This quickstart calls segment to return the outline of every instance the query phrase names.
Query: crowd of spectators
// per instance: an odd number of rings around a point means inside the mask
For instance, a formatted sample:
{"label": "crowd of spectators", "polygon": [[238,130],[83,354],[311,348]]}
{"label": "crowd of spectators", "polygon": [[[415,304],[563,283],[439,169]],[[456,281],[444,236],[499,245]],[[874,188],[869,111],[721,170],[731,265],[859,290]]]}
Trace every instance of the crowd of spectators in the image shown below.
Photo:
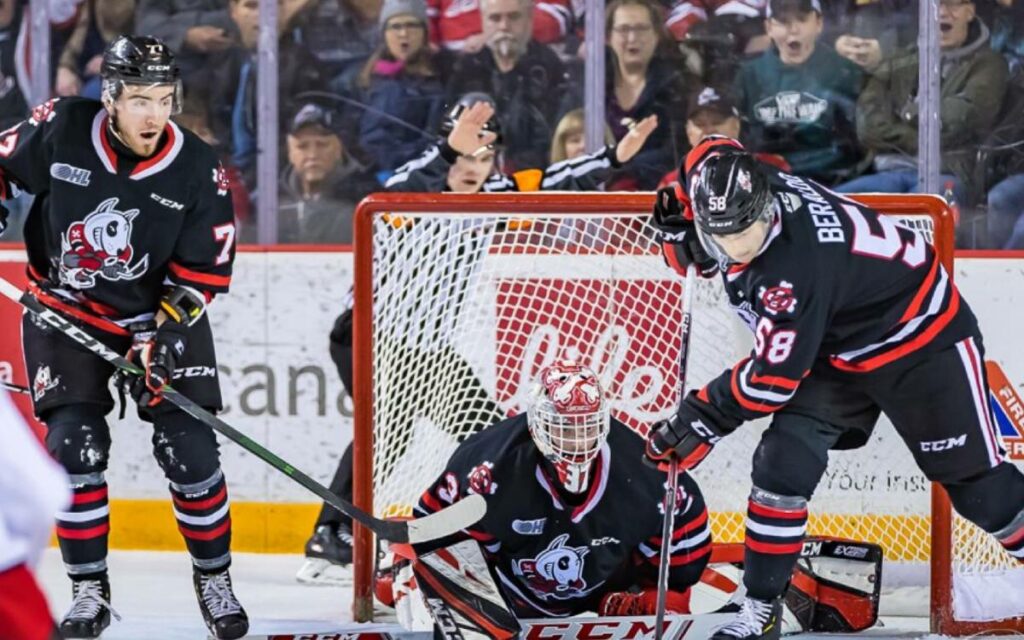
{"label": "crowd of spectators", "polygon": [[[397,168],[435,146],[445,111],[467,93],[482,92],[492,99],[503,138],[493,168],[506,174],[545,167],[584,154],[583,78],[585,53],[600,44],[585,36],[583,0],[278,0],[278,72],[280,117],[279,242],[350,242],[352,209],[364,195],[381,189]],[[709,133],[732,134],[767,161],[843,192],[912,192],[917,190],[918,89],[917,0],[608,0],[605,15],[605,143],[613,144],[644,118],[657,115],[657,128],[630,162],[614,168],[606,190],[649,190],[666,180],[695,140]],[[99,97],[99,55],[114,36],[123,32],[153,34],[176,50],[183,74],[186,110],[177,118],[218,149],[231,179],[243,239],[255,240],[259,0],[51,0],[53,93]],[[964,247],[1024,249],[1024,29],[1024,0],[939,0],[942,195],[954,201],[962,215],[958,239]],[[28,0],[0,0],[0,122],[5,128],[26,114]]]}

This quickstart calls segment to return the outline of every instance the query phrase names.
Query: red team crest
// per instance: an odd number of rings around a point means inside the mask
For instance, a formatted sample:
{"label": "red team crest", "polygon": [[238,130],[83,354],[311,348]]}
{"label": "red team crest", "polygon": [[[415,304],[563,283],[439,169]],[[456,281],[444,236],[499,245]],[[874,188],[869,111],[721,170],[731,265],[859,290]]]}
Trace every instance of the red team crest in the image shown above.
{"label": "red team crest", "polygon": [[118,198],[111,198],[104,201],[81,221],[72,223],[62,237],[62,251],[59,274],[61,283],[79,289],[95,287],[97,277],[111,281],[133,280],[142,276],[148,268],[148,254],[132,263],[134,252],[131,242],[134,218],[139,214],[138,208],[122,212],[116,209]]}
{"label": "red team crest", "polygon": [[774,316],[780,313],[792,313],[795,309],[797,305],[797,300],[793,293],[793,284],[782,280],[778,286],[769,288],[761,287],[759,291],[759,295],[763,306],[766,312]]}
{"label": "red team crest", "polygon": [[542,599],[568,599],[582,596],[587,593],[586,583],[583,577],[584,559],[590,550],[587,546],[574,547],[565,545],[569,535],[563,534],[556,538],[534,559],[517,561],[515,568],[517,574],[523,577],[534,593]]}
{"label": "red team crest", "polygon": [[217,167],[213,169],[213,181],[217,188],[217,194],[220,196],[226,196],[230,188],[230,183],[226,171],[219,162]]}
{"label": "red team crest", "polygon": [[493,495],[498,488],[498,484],[494,481],[492,473],[493,463],[488,460],[475,467],[468,475],[469,490],[480,495]]}
{"label": "red team crest", "polygon": [[37,126],[44,123],[49,122],[55,117],[56,113],[54,107],[59,98],[54,98],[33,108],[29,120],[32,125]]}

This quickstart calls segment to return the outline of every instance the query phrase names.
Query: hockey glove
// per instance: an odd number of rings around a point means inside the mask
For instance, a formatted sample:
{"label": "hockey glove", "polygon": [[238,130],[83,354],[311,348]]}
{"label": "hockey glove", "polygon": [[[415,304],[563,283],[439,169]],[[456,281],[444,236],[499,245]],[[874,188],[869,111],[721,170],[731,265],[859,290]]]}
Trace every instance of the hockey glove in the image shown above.
{"label": "hockey glove", "polygon": [[695,468],[708,455],[715,444],[730,431],[715,424],[694,406],[691,392],[690,396],[682,401],[675,415],[654,425],[649,433],[646,448],[646,457],[658,463],[667,462],[674,456],[678,459],[680,471]]}
{"label": "hockey glove", "polygon": [[[614,592],[606,593],[602,598],[599,605],[599,615],[608,617],[623,616],[648,616],[656,614],[657,590],[648,587],[637,593],[631,592]],[[682,592],[668,590],[666,594],[666,612],[676,614],[690,614],[690,589]]]}
{"label": "hockey glove", "polygon": [[685,277],[687,265],[694,264],[699,275],[704,278],[712,278],[718,271],[717,263],[702,246],[698,236],[689,199],[686,193],[676,182],[657,191],[651,223],[656,230],[656,237],[661,247],[666,264]]}
{"label": "hockey glove", "polygon": [[171,382],[178,361],[184,353],[188,341],[187,326],[167,319],[156,331],[152,338],[141,342],[137,348],[133,346],[133,355],[137,355],[137,364],[145,370],[143,376],[131,376],[127,383],[127,390],[139,406],[154,407],[162,401],[163,387]]}

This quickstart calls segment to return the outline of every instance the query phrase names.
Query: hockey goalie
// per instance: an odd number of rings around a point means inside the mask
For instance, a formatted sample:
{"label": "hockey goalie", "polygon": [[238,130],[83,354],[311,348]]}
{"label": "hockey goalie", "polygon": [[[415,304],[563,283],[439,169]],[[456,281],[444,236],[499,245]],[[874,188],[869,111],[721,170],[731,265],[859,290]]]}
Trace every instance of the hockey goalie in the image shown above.
{"label": "hockey goalie", "polygon": [[[409,629],[452,631],[451,637],[513,637],[521,628],[520,620],[531,619],[530,624],[587,613],[637,618],[654,614],[667,478],[665,472],[643,462],[644,440],[612,416],[596,373],[573,361],[561,361],[541,371],[527,411],[480,431],[459,446],[441,474],[421,496],[415,515],[429,515],[475,492],[489,503],[486,516],[463,534],[445,539],[378,574],[377,595],[383,603],[396,607],[400,622]],[[691,598],[712,556],[712,539],[704,500],[693,478],[684,472],[679,478],[668,569],[667,612],[674,614],[691,614]],[[838,608],[840,619],[856,621],[828,628],[839,630],[869,627],[875,619],[881,551],[862,544],[860,587],[846,589],[845,601],[837,605],[821,590],[820,568],[833,543],[807,547],[817,566],[804,562],[794,575],[794,604],[803,617],[801,628],[815,626],[830,608]],[[722,596],[708,598],[715,609],[726,603],[739,580],[710,570],[708,580]],[[700,637],[696,626],[687,637]],[[856,573],[844,565],[843,575]]]}

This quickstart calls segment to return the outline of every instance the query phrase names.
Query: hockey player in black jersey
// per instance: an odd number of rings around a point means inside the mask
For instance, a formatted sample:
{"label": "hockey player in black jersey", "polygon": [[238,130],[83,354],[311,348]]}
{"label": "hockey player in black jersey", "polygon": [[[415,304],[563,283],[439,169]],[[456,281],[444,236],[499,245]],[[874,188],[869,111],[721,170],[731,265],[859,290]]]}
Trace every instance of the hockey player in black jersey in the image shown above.
{"label": "hockey player in black jersey", "polygon": [[[596,153],[557,163],[544,170],[523,170],[512,176],[495,171],[496,156],[501,145],[501,134],[492,99],[484,93],[471,93],[463,97],[448,113],[441,129],[445,138],[418,158],[403,165],[387,184],[387,190],[395,192],[504,192],[526,190],[594,190],[610,176],[612,169],[631,159],[643,146],[657,125],[656,115],[640,121],[617,145],[608,146]],[[299,582],[315,584],[343,584],[350,582],[348,567],[352,558],[351,520],[329,505],[324,504],[305,547],[306,560],[296,574]],[[500,407],[480,383],[466,385],[464,380],[476,380],[472,373],[461,375],[470,368],[454,350],[431,356],[450,361],[448,379],[458,381],[459,387],[432,380],[431,395],[458,397],[459,401],[449,414],[474,422],[481,428],[504,417]],[[336,320],[330,335],[331,356],[347,391],[352,394],[352,320],[350,307]],[[420,229],[411,232],[409,242],[421,242],[433,251],[444,250],[454,240],[463,255],[445,263],[453,268],[474,269],[474,256],[480,256],[479,248],[465,251],[465,243],[453,238],[447,244]],[[330,485],[332,492],[350,499],[352,494],[352,454],[350,445],[343,455]],[[422,387],[423,381],[413,376],[408,380],[395,380],[396,389],[406,384]],[[435,424],[443,425],[452,421],[448,415],[433,415]],[[397,223],[395,233],[410,233]]]}
{"label": "hockey player in black jersey", "polygon": [[[889,417],[927,478],[943,485],[958,513],[994,536],[1011,556],[1024,561],[1024,475],[1005,459],[989,408],[982,339],[975,317],[924,237],[815,183],[757,162],[732,139],[703,140],[686,158],[679,178],[685,189],[659,191],[654,217],[667,261],[680,269],[692,263],[707,277],[720,270],[731,305],[756,335],[753,353],[701,389],[687,394],[673,417],[652,429],[646,454],[657,461],[677,455],[686,469],[697,465],[718,441],[751,419],[773,415],[754,455],[745,544],[744,582],[748,595],[736,619],[716,632],[714,640],[779,638],[779,606],[806,531],[807,504],[827,465],[829,450],[863,446],[882,411]],[[951,447],[934,447],[934,443],[957,442]]]}
{"label": "hockey player in black jersey", "polygon": [[[154,455],[168,479],[176,519],[193,562],[195,591],[206,623],[216,638],[239,638],[248,631],[248,619],[233,593],[229,573],[231,528],[227,490],[213,430],[162,399],[161,389],[168,383],[211,412],[222,407],[213,342],[206,307],[214,295],[228,291],[234,254],[235,224],[225,175],[210,147],[168,119],[180,109],[181,90],[177,63],[165,45],[151,37],[122,36],[113,40],[102,56],[102,102],[76,98],[55,99],[35,108],[28,119],[0,134],[0,195],[5,198],[22,189],[36,195],[25,225],[30,295],[75,322],[114,351],[131,354],[146,374],[117,378],[117,385],[136,399],[141,418],[153,424]],[[25,362],[33,383],[34,411],[47,426],[46,448],[68,471],[74,495],[72,507],[57,516],[57,533],[64,562],[73,585],[73,603],[60,625],[65,638],[96,638],[109,624],[112,611],[106,560],[109,525],[108,492],[104,477],[111,439],[105,417],[115,405],[107,386],[114,368],[26,313],[22,327]]]}
{"label": "hockey player in black jersey", "polygon": [[[486,517],[464,533],[479,542],[500,589],[517,618],[560,617],[590,611],[608,615],[648,615],[653,614],[667,475],[643,463],[644,440],[609,414],[608,404],[594,372],[573,362],[562,361],[542,371],[529,411],[485,428],[462,443],[449,460],[443,473],[423,494],[415,510],[416,516],[431,514],[474,492],[485,497],[488,505]],[[711,555],[711,536],[706,508],[698,486],[688,474],[681,474],[670,563],[668,608],[675,613],[689,613],[689,588],[698,581]]]}

